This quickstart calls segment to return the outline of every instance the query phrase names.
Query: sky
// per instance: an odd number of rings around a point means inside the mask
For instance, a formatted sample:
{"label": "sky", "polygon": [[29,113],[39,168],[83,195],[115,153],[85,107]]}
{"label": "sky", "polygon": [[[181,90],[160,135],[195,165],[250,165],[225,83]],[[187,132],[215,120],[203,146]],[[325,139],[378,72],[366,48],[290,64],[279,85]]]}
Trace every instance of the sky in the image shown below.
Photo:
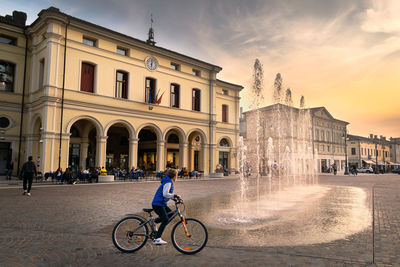
{"label": "sky", "polygon": [[28,24],[33,23],[41,9],[55,6],[65,13],[142,40],[146,40],[150,22],[150,14],[153,14],[156,45],[220,66],[224,69],[217,75],[219,79],[244,86],[241,96],[241,105],[245,111],[249,109],[254,97],[252,93],[252,78],[255,59],[259,59],[263,66],[264,76],[263,90],[264,100],[262,106],[272,104],[273,84],[276,74],[280,73],[283,79],[283,89],[291,88],[294,105],[299,108],[300,97],[304,95],[306,107],[318,107],[323,106],[337,119],[349,122],[348,130],[351,134],[365,136],[373,134],[400,138],[400,0],[274,0],[91,0],[26,0],[2,0],[1,15],[11,14],[14,9],[28,13]]}

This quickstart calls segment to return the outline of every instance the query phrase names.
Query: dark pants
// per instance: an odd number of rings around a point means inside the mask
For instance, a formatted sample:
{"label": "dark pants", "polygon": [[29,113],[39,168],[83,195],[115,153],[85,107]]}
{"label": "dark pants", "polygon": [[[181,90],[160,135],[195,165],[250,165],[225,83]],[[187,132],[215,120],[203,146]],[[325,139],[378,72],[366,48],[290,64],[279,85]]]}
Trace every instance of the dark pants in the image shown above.
{"label": "dark pants", "polygon": [[12,171],[14,170],[10,169],[8,170],[7,171],[6,178],[7,180],[11,180],[12,175]]}
{"label": "dark pants", "polygon": [[[28,191],[27,192],[29,193],[31,189],[33,180],[33,174],[24,174],[23,181],[23,189]],[[27,184],[28,182],[28,186],[27,188]]]}
{"label": "dark pants", "polygon": [[156,238],[160,238],[166,226],[168,225],[169,221],[168,213],[172,211],[171,210],[169,207],[158,206],[152,205],[153,209],[158,216],[159,214],[160,221],[161,219],[161,224],[155,237]]}

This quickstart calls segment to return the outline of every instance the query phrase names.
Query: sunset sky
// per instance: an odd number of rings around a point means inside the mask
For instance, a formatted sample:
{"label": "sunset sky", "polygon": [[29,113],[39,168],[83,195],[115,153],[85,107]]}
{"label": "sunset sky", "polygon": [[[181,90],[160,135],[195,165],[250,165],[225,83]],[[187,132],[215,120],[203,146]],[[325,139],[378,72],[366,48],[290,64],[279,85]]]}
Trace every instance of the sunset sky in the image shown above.
{"label": "sunset sky", "polygon": [[264,70],[265,105],[271,104],[272,86],[276,73],[281,73],[285,89],[290,87],[293,93],[295,106],[299,106],[300,95],[304,95],[307,107],[325,106],[335,118],[349,122],[349,130],[351,134],[366,136],[371,133],[388,137],[400,137],[400,1],[396,0],[367,1],[351,0],[298,0],[286,1],[248,0],[244,1],[232,0],[95,0],[90,1],[80,0],[17,1],[2,0],[1,15],[10,14],[15,10],[27,12],[29,25],[35,20],[40,10],[53,6],[58,7],[62,12],[145,41],[150,23],[150,13],[154,18],[155,40],[159,46],[224,67],[217,78],[244,86],[241,103],[246,111],[251,100],[252,68],[256,57],[262,62]]}

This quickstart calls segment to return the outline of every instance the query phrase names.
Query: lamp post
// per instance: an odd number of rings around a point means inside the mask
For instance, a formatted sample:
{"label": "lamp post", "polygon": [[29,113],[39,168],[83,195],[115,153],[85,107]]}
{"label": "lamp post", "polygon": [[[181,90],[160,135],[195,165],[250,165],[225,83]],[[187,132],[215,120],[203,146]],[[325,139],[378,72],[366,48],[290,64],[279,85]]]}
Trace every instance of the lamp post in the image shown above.
{"label": "lamp post", "polygon": [[375,145],[375,149],[376,161],[375,174],[379,174],[378,167],[378,151],[377,146],[378,142],[377,138],[375,138],[376,140]]}
{"label": "lamp post", "polygon": [[348,169],[348,164],[347,149],[347,130],[345,130],[345,131],[342,137],[343,137],[345,144],[345,170],[344,175],[348,175],[349,174]]}

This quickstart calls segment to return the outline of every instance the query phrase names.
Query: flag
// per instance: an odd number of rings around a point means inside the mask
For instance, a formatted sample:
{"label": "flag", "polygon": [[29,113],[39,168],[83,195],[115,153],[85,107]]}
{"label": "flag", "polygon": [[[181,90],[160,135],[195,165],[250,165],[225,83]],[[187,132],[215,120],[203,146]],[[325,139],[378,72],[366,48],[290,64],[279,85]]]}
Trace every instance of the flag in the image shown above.
{"label": "flag", "polygon": [[156,101],[155,103],[158,104],[160,104],[162,100],[162,97],[165,92],[165,90],[161,95]]}

